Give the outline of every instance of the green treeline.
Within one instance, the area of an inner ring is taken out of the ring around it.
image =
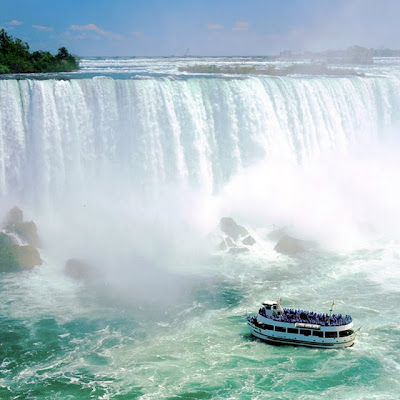
[[[65,47],[61,47],[55,57],[49,52],[41,51],[29,52],[29,44],[7,34],[6,30],[2,29],[0,31],[0,74],[13,73],[34,73],[57,72],[69,72],[79,69],[79,61],[77,57],[69,53]]]

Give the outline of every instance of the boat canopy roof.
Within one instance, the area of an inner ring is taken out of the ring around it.
[[[265,301],[261,304],[266,305],[272,305],[270,306],[274,305],[278,305],[278,302],[276,301],[267,300]]]

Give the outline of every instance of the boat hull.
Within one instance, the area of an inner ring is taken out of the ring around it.
[[[335,339],[331,339],[325,338],[323,339],[310,337],[304,338],[298,337],[301,335],[292,335],[288,334],[284,335],[276,335],[274,331],[270,331],[264,330],[254,325],[250,322],[248,322],[249,329],[251,334],[256,337],[266,342],[274,344],[287,345],[301,346],[318,348],[333,349],[343,348],[350,347],[354,344],[354,335],[347,338],[340,339],[340,338]]]

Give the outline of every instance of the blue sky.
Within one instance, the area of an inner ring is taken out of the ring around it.
[[[398,21],[400,9],[400,1],[396,0],[161,0],[72,0],[68,1],[46,0],[0,0],[0,25],[12,35],[28,42],[33,50],[49,50],[53,52],[63,45],[79,56],[92,55],[183,55],[189,47],[189,55],[262,55],[275,54],[287,49],[299,52],[307,50],[340,49],[354,44],[378,48],[383,47],[400,48],[400,25]]]

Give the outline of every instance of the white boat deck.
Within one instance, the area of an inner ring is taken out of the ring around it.
[[[301,310],[283,309],[279,303],[269,301],[264,303],[257,316],[248,317],[248,323],[251,334],[265,341],[283,344],[299,345],[311,347],[334,348],[339,348],[348,347],[353,345],[355,336],[352,319],[349,315],[343,316],[339,314],[319,314]]]

